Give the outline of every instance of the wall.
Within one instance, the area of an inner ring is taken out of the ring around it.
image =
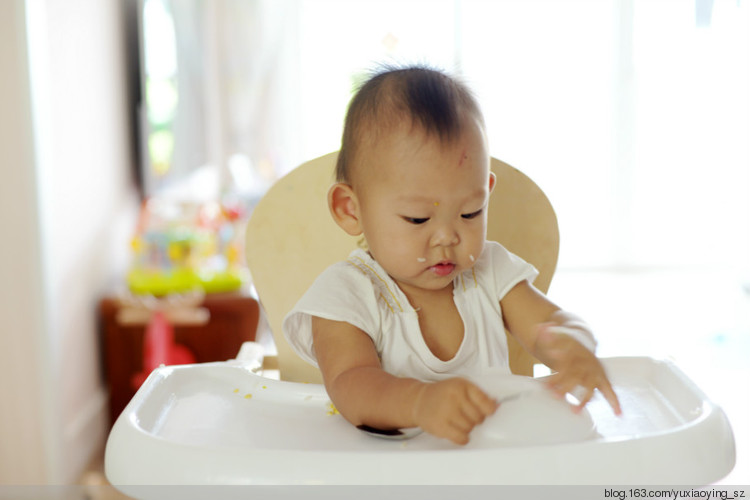
[[[40,267],[37,200],[35,188],[36,180],[31,132],[31,110],[27,74],[23,2],[15,1],[0,2],[0,84],[0,229],[3,235],[0,241],[0,397],[3,402],[0,416],[0,483],[13,480],[25,482],[46,472],[43,456],[41,410],[45,405],[37,390],[41,387],[40,359],[37,348],[38,342],[43,334],[42,285]]]
[[[66,483],[73,482],[94,453],[103,445],[108,426],[95,314],[98,298],[109,290],[126,265],[128,242],[139,202],[133,185],[126,80],[126,53],[124,43],[123,6],[125,1],[68,0],[0,1],[0,60],[2,109],[11,111],[0,113],[0,198],[2,202],[0,259],[3,279],[0,283],[0,392],[3,402],[0,420],[0,483]]]

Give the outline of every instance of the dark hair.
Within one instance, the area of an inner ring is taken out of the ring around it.
[[[364,139],[375,142],[380,134],[388,131],[410,119],[412,126],[420,126],[426,134],[435,136],[445,142],[455,139],[461,132],[461,115],[466,112],[482,120],[481,112],[475,99],[468,87],[457,79],[441,71],[424,66],[403,67],[383,67],[367,80],[358,90],[350,102],[345,121],[341,147],[336,166],[336,180],[340,182],[350,182],[351,163],[357,155],[357,150]]]

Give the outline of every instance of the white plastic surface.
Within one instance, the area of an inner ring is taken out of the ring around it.
[[[109,481],[127,493],[127,485],[194,484],[634,484],[706,485],[728,474],[734,464],[734,440],[726,415],[671,363],[647,358],[612,358],[603,360],[625,413],[618,419],[601,396],[594,399],[583,415],[572,415],[564,401],[554,401],[539,389],[537,381],[518,377],[481,379],[479,383],[499,397],[521,392],[521,396],[503,403],[497,414],[473,431],[470,445],[462,447],[424,433],[408,441],[390,441],[371,437],[346,422],[333,408],[323,386],[265,379],[236,363],[215,363],[161,368],[152,373],[114,425],[107,444],[105,466]]]
[[[555,398],[540,381],[526,377],[503,374],[488,373],[475,381],[487,393],[493,396],[501,404],[498,410],[472,431],[470,448],[491,448],[501,446],[524,446],[569,443],[589,440],[598,437],[595,424],[588,410],[573,412],[574,405],[566,400]]]

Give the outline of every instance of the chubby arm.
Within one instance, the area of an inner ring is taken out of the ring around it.
[[[375,347],[367,334],[350,324],[313,317],[312,326],[314,351],[322,373],[327,392],[338,410],[348,421],[355,425],[365,424],[380,429],[419,427],[432,434],[449,439],[459,444],[466,444],[471,429],[496,410],[497,405],[476,386],[465,379],[456,378],[434,383],[426,383],[413,379],[393,376],[382,369]]]
[[[622,414],[618,399],[599,360],[594,353],[596,343],[592,334],[586,323],[576,316],[558,307],[526,280],[516,285],[501,301],[501,305],[506,326],[511,333],[532,355],[557,372],[548,379],[548,384],[557,394],[561,396],[579,386],[585,389],[579,409],[590,401],[595,389],[599,389],[616,414]]]

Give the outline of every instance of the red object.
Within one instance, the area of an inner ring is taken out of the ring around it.
[[[175,342],[174,330],[162,311],[155,311],[146,329],[143,348],[143,371],[133,374],[131,382],[134,389],[138,389],[152,371],[162,365],[174,365],[195,363],[196,359],[192,352],[186,347]]]
[[[223,293],[221,294],[207,294],[201,306],[209,311],[209,320],[207,324],[196,325],[190,324],[172,324],[176,342],[187,347],[194,354],[197,363],[224,361],[235,358],[243,342],[255,340],[260,311],[258,302],[249,296],[239,293]],[[138,388],[132,386],[133,374],[143,371],[145,332],[147,325],[141,324],[120,324],[117,320],[118,313],[122,306],[121,301],[115,297],[105,297],[100,302],[98,318],[103,349],[102,353],[109,398],[109,408],[110,424],[114,423],[118,416],[135,394]]]

